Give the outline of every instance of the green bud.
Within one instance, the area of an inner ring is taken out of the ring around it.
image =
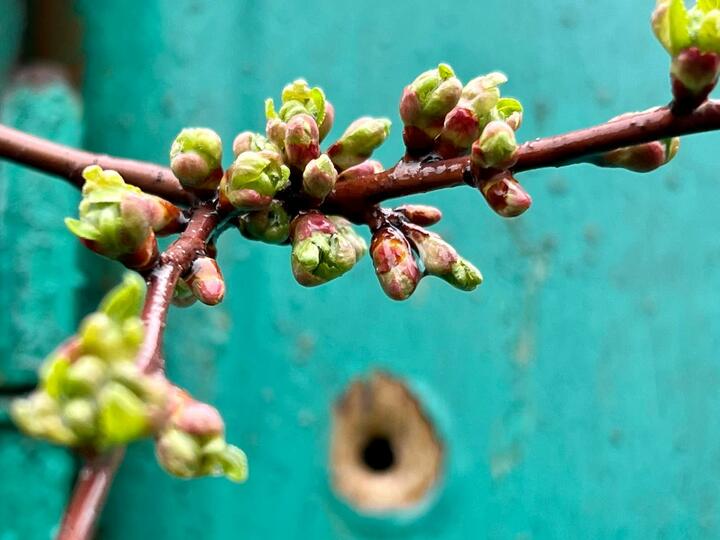
[[[271,99],[266,100],[265,109],[267,120],[278,118],[284,122],[288,122],[292,117],[298,114],[310,114],[320,126],[325,119],[326,99],[322,90],[318,87],[310,88],[307,82],[301,79],[299,79],[284,87],[281,98],[282,104],[280,111],[276,113],[273,100]]]
[[[233,482],[242,483],[246,481],[248,477],[248,467],[247,458],[244,452],[236,446],[230,445],[226,445],[223,452],[216,456],[217,461],[220,465],[224,475]]]
[[[291,257],[293,275],[300,284],[306,286],[315,286],[325,283],[342,275],[351,269],[356,264],[356,251],[354,246],[342,235],[336,232],[331,234],[318,232],[302,240],[294,241]]]
[[[507,169],[513,166],[517,161],[518,151],[519,147],[516,140],[514,130],[508,124],[503,121],[493,121],[486,125],[479,139],[473,144],[471,157],[473,166],[480,168],[488,168]]]
[[[319,130],[319,136],[321,143],[331,130],[334,123],[335,113],[333,105],[329,101],[325,101],[325,115],[322,121],[318,126]]]
[[[243,235],[249,238],[272,244],[282,244],[289,238],[290,218],[281,201],[274,200],[266,209],[248,213],[243,215],[238,218],[238,226]]]
[[[284,150],[285,138],[287,128],[287,124],[278,118],[272,118],[267,121],[266,128],[266,133],[268,140],[272,142],[280,151]]]
[[[84,355],[79,358],[68,366],[65,376],[65,384],[68,395],[91,395],[97,392],[106,379],[108,372],[108,367],[106,363],[98,357],[91,355]]]
[[[86,440],[94,438],[97,432],[97,408],[91,399],[76,398],[70,400],[65,403],[62,409],[62,417],[65,425],[75,433],[80,438]]]
[[[366,254],[368,249],[365,240],[357,233],[349,220],[341,216],[328,216],[328,220],[336,227],[338,234],[342,235],[354,248],[356,257],[356,261],[358,261]]]
[[[43,391],[36,391],[25,398],[20,398],[13,401],[11,407],[11,416],[16,425],[26,434],[33,437],[46,439],[53,443],[68,446],[76,446],[79,442],[79,438],[63,421],[60,415],[59,403]]]
[[[188,307],[194,304],[197,299],[193,293],[192,290],[184,279],[180,278],[177,283],[173,293],[172,303],[176,306],[181,307]]]
[[[303,173],[303,191],[307,194],[316,199],[323,200],[333,189],[338,178],[338,174],[331,160],[327,154],[324,154],[319,157],[308,162]]]
[[[236,208],[242,210],[256,210],[269,206],[275,194],[289,185],[290,171],[281,161],[279,154],[267,150],[258,152],[248,151],[239,155],[228,170],[220,185],[221,194]]]
[[[278,153],[280,152],[279,148],[265,137],[257,133],[246,131],[237,135],[233,142],[233,153],[236,158],[242,153],[247,151],[260,152],[258,151],[269,150]]]
[[[440,64],[438,68],[427,71],[418,76],[409,86],[404,89],[400,105],[400,115],[405,125],[429,129],[433,132],[428,134],[432,137],[437,134],[445,116],[457,103],[462,91],[462,84],[454,75],[452,68],[446,64]]]
[[[319,139],[319,132],[317,124],[313,117],[307,114],[302,113],[293,116],[287,123],[284,145],[285,152],[288,164],[302,171],[310,161],[320,156]]]
[[[479,270],[468,261],[460,257],[453,265],[450,272],[439,276],[455,287],[464,291],[472,291],[484,281],[482,275]]]
[[[391,124],[390,120],[383,118],[362,117],[353,122],[346,130],[337,142],[330,146],[327,153],[337,167],[341,170],[346,169],[361,163],[370,157],[373,151],[385,141],[389,133]]]
[[[194,189],[211,190],[216,188],[222,175],[222,140],[215,131],[205,128],[185,128],[177,135],[171,147],[170,154],[170,162],[172,171],[186,189]]]
[[[200,446],[193,437],[177,429],[170,429],[162,434],[158,439],[156,445],[156,456],[159,463],[165,471],[175,476],[183,478],[192,478],[198,476],[201,465],[201,457]]]
[[[110,446],[124,444],[146,435],[150,427],[147,407],[137,395],[125,386],[117,382],[108,382],[102,389],[98,395],[100,438],[99,445],[104,446]]]
[[[124,356],[127,350],[123,338],[121,328],[112,318],[105,314],[100,312],[96,312],[89,315],[83,320],[80,326],[78,334],[82,348],[85,353],[98,356],[105,359],[116,358],[119,354]]]
[[[484,118],[498,105],[500,98],[500,91],[499,87],[508,80],[504,74],[499,72],[493,72],[486,75],[480,76],[470,81],[463,89],[459,105],[464,106],[472,110],[480,120]]]

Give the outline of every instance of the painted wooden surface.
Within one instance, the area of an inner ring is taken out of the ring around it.
[[[61,228],[62,218],[77,205],[78,195],[75,190],[48,177],[3,162],[0,166],[0,250],[3,254],[0,264],[3,285],[0,289],[0,437],[0,538],[4,540],[49,539],[62,513],[74,477],[75,459],[65,450],[23,437],[16,431],[7,414],[10,398],[32,387],[36,380],[36,370],[45,355],[75,327],[75,299],[80,277],[76,259],[77,243]],[[2,99],[0,121],[5,124],[58,141],[73,145],[81,144],[81,116],[78,98],[57,73],[46,69],[26,69],[16,74]]]
[[[487,282],[474,294],[459,293],[428,279],[409,303],[393,304],[381,294],[367,260],[345,278],[316,290],[302,289],[291,280],[286,249],[251,244],[230,232],[220,242],[220,262],[230,287],[225,304],[215,309],[196,307],[172,314],[168,345],[169,372],[197,395],[218,405],[227,420],[229,437],[247,450],[252,468],[249,484],[240,487],[221,480],[181,481],[167,478],[154,463],[149,443],[131,448],[103,517],[100,538],[276,538],[353,539],[399,537],[411,539],[720,538],[720,375],[719,238],[715,210],[719,202],[717,134],[688,139],[674,164],[648,177],[582,167],[529,173],[522,177],[536,200],[532,211],[511,223],[492,215],[478,194],[463,188],[417,199],[438,203],[447,217],[437,228],[483,270]],[[83,89],[89,149],[164,162],[172,136],[184,125],[206,125],[217,129],[228,142],[238,130],[262,127],[262,101],[298,75],[324,87],[338,110],[336,134],[357,115],[387,115],[396,121],[392,139],[379,154],[388,167],[401,152],[396,106],[402,87],[418,73],[442,60],[451,63],[463,79],[497,68],[511,76],[506,92],[523,100],[529,112],[521,134],[526,139],[579,127],[667,100],[667,59],[650,34],[648,18],[653,2],[553,0],[549,2],[441,2],[398,0],[394,2],[149,0],[137,6],[122,0],[76,2],[84,23],[86,70]],[[418,395],[446,445],[446,472],[437,500],[415,518],[364,518],[337,501],[330,488],[326,466],[332,404],[352,379],[379,368],[405,379]]]

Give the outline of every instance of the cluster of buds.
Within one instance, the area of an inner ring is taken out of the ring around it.
[[[79,219],[65,218],[66,226],[90,249],[106,257],[118,260],[130,268],[142,271],[151,267],[157,261],[158,253],[156,237],[177,232],[182,224],[182,215],[179,209],[164,199],[142,192],[139,188],[125,183],[122,177],[115,171],[102,169],[98,166],[89,166],[82,173],[85,182],[79,207]]]
[[[390,211],[383,211],[374,228],[370,251],[377,277],[384,292],[393,300],[405,300],[413,294],[422,277],[430,275],[439,277],[460,290],[473,291],[482,281],[482,275],[473,265],[459,255],[455,249],[437,234],[423,228],[436,223],[441,219],[441,213],[436,208],[422,205],[405,205]]]
[[[247,474],[246,458],[242,451],[226,443],[223,434],[223,421],[215,408],[194,400],[184,392],[171,385],[161,374],[146,374],[134,363],[144,337],[144,327],[139,315],[145,294],[145,283],[138,275],[128,273],[124,281],[104,298],[98,310],[83,319],[77,334],[51,354],[40,369],[40,385],[30,395],[12,402],[11,415],[18,427],[28,435],[62,445],[100,452],[142,438],[154,436],[157,440],[157,453],[160,464],[170,473],[183,477],[210,475],[224,475],[235,481],[243,481]]]
[[[67,446],[89,447],[101,450],[149,435],[162,420],[166,399],[166,384],[162,378],[143,374],[133,363],[143,338],[143,324],[138,316],[146,285],[136,274],[128,274],[123,283],[105,298],[98,311],[86,317],[81,324],[78,334],[49,356],[40,369],[40,386],[27,397],[16,400],[12,407],[12,416],[19,427],[27,434]]]
[[[720,4],[714,0],[698,0],[694,7],[687,9],[683,0],[658,0],[652,19],[652,26],[657,38],[671,56],[671,75],[674,100],[674,112],[688,113],[704,102],[717,83],[720,72]]]
[[[348,272],[367,251],[367,247],[364,241],[355,231],[349,221],[337,216],[326,216],[321,213],[313,211],[298,216],[291,222],[290,233],[292,247],[291,256],[292,273],[299,284],[306,286],[315,286],[326,283]]]
[[[221,303],[225,295],[225,282],[217,262],[214,258],[204,255],[195,259],[187,273],[179,279],[174,292],[172,302],[179,307],[187,307],[194,304],[197,299],[204,304],[212,306]]]
[[[205,476],[225,476],[234,482],[244,482],[247,478],[247,459],[245,453],[237,447],[227,443],[224,436],[224,422],[217,409],[205,403],[196,401],[184,391],[176,387],[171,387],[168,402],[168,417],[156,436],[156,454],[159,464],[170,474],[183,478],[195,478]]]
[[[464,86],[455,75],[451,67],[441,63],[437,68],[423,73],[404,89],[400,104],[400,114],[405,125],[403,135],[408,155],[416,159],[428,154],[436,154],[443,158],[450,158],[470,153],[473,173],[481,192],[492,209],[504,217],[515,217],[528,209],[533,200],[507,172],[517,162],[519,147],[515,133],[522,124],[523,108],[519,101],[513,98],[501,97],[500,88],[508,79],[503,73],[495,72],[474,78]]]

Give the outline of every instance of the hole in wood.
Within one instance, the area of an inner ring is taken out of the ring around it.
[[[353,381],[334,405],[330,455],[331,482],[336,493],[359,511],[375,513],[409,509],[423,501],[437,483],[442,471],[443,449],[434,427],[417,398],[402,381],[384,373],[375,373],[367,380]]]

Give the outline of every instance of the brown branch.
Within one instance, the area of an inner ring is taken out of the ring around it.
[[[668,107],[657,108],[646,112],[634,114],[615,121],[561,135],[536,140],[522,145],[514,172],[519,172],[548,167],[558,167],[580,162],[587,158],[610,150],[666,138],[720,129],[720,101],[714,100],[706,103],[690,114],[681,116],[673,114]],[[468,156],[421,165],[401,163],[394,168],[372,176],[359,178],[338,183],[326,204],[333,210],[353,213],[370,203],[376,203],[389,199],[464,184],[464,173],[471,163]]]
[[[75,149],[33,136],[0,124],[0,157],[61,177],[79,188],[83,185],[82,171],[86,166],[96,164],[105,169],[116,170],[131,183],[139,187],[145,192],[155,194],[177,204],[189,205],[194,199],[189,193],[183,190],[179,182],[169,169],[150,163],[102,155]]]
[[[180,236],[161,256],[160,263],[149,275],[147,293],[142,315],[145,326],[145,336],[136,360],[137,365],[146,373],[153,373],[164,369],[161,349],[166,319],[175,286],[180,276],[205,249],[205,243],[221,218],[214,209],[214,203],[207,203],[194,210],[187,228]],[[57,540],[87,540],[91,538],[114,476],[123,458],[125,448],[118,448],[108,453],[90,457],[81,469],[70,501],[66,509]]]
[[[548,167],[558,167],[580,162],[589,157],[610,150],[660,139],[720,129],[720,101],[712,99],[688,115],[674,115],[667,106],[645,112],[629,115],[621,119],[561,135],[540,139],[526,143],[521,147],[515,172]],[[188,204],[193,196],[182,189],[170,170],[154,164],[93,154],[59,145],[0,125],[0,156],[70,180],[74,185],[81,185],[81,170],[91,163],[116,170],[129,182],[149,193],[159,195],[179,204]],[[390,199],[464,184],[469,158],[462,157],[426,164],[402,163],[382,173],[340,182],[322,207],[329,211],[357,216],[367,205]]]

